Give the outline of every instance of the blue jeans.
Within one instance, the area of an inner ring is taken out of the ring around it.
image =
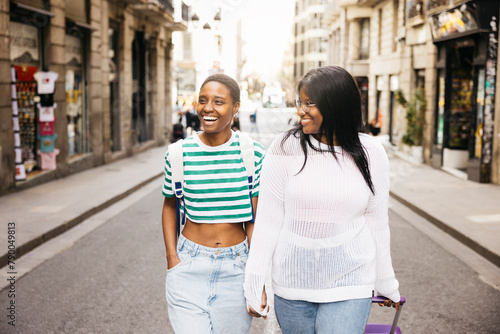
[[[288,300],[275,295],[274,299],[276,316],[279,324],[282,330],[283,334],[312,334],[316,333],[321,334],[331,333],[340,334],[363,334],[369,316],[371,305],[371,298],[356,299],[327,303],[317,303],[298,300]]]
[[[187,239],[181,233],[177,246],[177,252],[181,262],[167,271],[166,284],[166,295],[169,318],[175,334],[206,334],[210,333],[219,334],[228,333],[233,334],[248,333],[253,318],[247,313],[243,287],[245,266],[248,256],[248,242],[246,241],[234,246],[225,248],[210,248],[195,243]]]

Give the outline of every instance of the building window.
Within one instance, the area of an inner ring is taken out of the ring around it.
[[[86,70],[85,66],[86,46],[86,35],[79,29],[72,28],[67,36],[65,42],[66,49],[66,69],[65,80],[66,102],[66,110],[68,141],[68,155],[71,156],[88,152],[90,147],[89,142],[89,120],[86,103]]]
[[[394,0],[393,13],[393,30],[392,47],[392,51],[395,52],[397,51],[397,42],[398,30],[399,24],[398,26],[399,8],[399,0]]]
[[[378,41],[378,46],[377,50],[379,56],[382,52],[382,27],[383,21],[382,23],[383,17],[383,10],[381,9],[379,9],[378,14],[378,32],[377,30],[378,36],[377,35]]]
[[[423,16],[424,5],[424,1],[420,0],[410,0],[407,4],[407,16],[408,20],[409,20]],[[441,0],[437,1],[429,1],[428,8],[428,10],[433,7],[432,3],[440,2],[443,3],[447,2],[447,0],[443,1],[444,0]]]
[[[183,33],[183,59],[186,60],[192,60],[192,37],[191,33]]]
[[[109,49],[108,53],[109,61],[109,73],[110,103],[110,147],[113,152],[121,150],[120,135],[120,97],[119,90],[120,92],[119,81],[119,45],[118,41],[119,33],[119,23],[110,20],[108,33],[109,37]]]
[[[369,58],[369,54],[370,34],[370,20],[366,18],[360,20],[360,37],[359,58],[360,60],[367,59]]]

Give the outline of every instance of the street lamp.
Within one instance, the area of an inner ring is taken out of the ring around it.
[[[221,21],[221,11],[219,8],[213,19],[214,26],[216,30],[219,28]]]
[[[195,26],[199,23],[199,18],[197,14],[195,13],[194,13],[191,18],[191,20]]]
[[[219,26],[221,21],[221,11],[222,10],[218,9],[217,12],[213,18],[213,24],[215,29],[218,29]],[[200,20],[199,16],[195,13],[191,16],[191,20],[192,22],[194,27],[197,28],[200,21]],[[207,22],[204,23],[203,28],[205,30],[210,30],[211,28],[210,24]]]

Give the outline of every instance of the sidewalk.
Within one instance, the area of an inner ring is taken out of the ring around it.
[[[1,226],[0,241],[0,268],[7,264],[7,226],[9,222],[15,222],[15,237],[16,257],[18,258],[41,244],[75,226],[95,214],[124,198],[163,174],[164,155],[167,150],[167,146],[153,148],[128,158],[123,159],[24,190],[0,197]],[[158,183],[158,194],[161,195],[161,183]]]
[[[7,264],[7,223],[15,222],[17,259],[39,245],[69,229],[154,180],[158,181],[158,177],[163,173],[163,157],[168,147],[164,146],[151,149],[140,154],[15,193],[0,197],[0,210],[2,218],[2,233],[0,233],[0,268]],[[443,171],[434,169],[425,165],[414,165],[391,155],[391,195],[413,210],[480,254],[500,268],[500,185],[483,184],[462,180]],[[158,183],[158,196],[160,196],[161,183]]]
[[[391,196],[465,245],[472,249],[500,268],[500,186],[491,184],[483,184],[461,179],[442,170],[435,169],[430,166],[420,164],[416,165],[393,156],[390,160],[391,166],[391,185],[390,192]]]

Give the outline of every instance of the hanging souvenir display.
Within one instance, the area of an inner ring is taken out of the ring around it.
[[[38,138],[40,142],[40,151],[45,153],[48,152],[53,152],[54,150],[55,139],[57,138],[57,134],[53,134],[55,135],[46,136],[38,135]]]
[[[54,147],[57,136],[54,132],[54,124],[55,120],[54,111],[57,105],[53,101],[55,82],[58,78],[58,74],[54,72],[36,72],[34,77],[38,84],[37,91],[40,98],[40,103],[37,104],[38,110],[38,119],[40,123],[38,136],[40,149],[37,151],[40,157],[41,167],[42,170],[52,170],[56,169],[56,157],[59,153],[59,150]]]
[[[15,179],[20,181],[26,179],[25,167],[22,163],[21,139],[20,132],[19,114],[18,112],[16,84],[16,76],[14,67],[12,65],[11,70],[11,89],[12,111],[12,116],[14,135],[15,158],[16,170]]]
[[[52,72],[38,72],[34,74],[34,78],[37,82],[38,86],[37,88],[38,92],[39,95],[46,94],[52,94],[54,93],[55,81],[56,81],[58,77],[58,73]]]
[[[38,150],[38,154],[40,155],[41,165],[41,169],[44,170],[54,170],[57,168],[56,157],[59,153],[59,149],[54,149],[54,151],[50,152],[43,152],[40,150]]]
[[[34,80],[34,74],[39,67],[33,66],[29,66],[15,65],[11,67],[12,85],[12,105],[13,127],[15,138],[16,162],[16,180],[25,180],[27,173],[31,172],[37,164],[35,152],[36,148],[36,139],[37,127],[35,103],[36,89],[36,83]],[[20,158],[18,153],[20,150]]]
[[[40,127],[39,125],[40,131],[40,135],[44,136],[47,135],[53,135],[54,133],[54,122],[40,122]]]
[[[53,104],[52,106],[43,106],[39,104],[37,104],[39,113],[39,122],[54,122],[55,120],[54,114],[54,110],[57,106],[57,104]]]

